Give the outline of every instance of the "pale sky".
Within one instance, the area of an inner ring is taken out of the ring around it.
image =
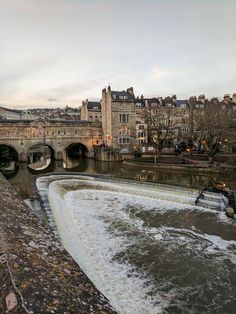
[[[113,90],[123,90],[133,85],[136,96],[144,93],[144,97],[176,95],[180,99],[204,93],[208,97],[236,93],[236,0],[0,0],[0,105],[18,108],[46,106],[50,107],[70,105],[77,106],[86,98],[93,100],[101,98],[101,90],[110,83]]]

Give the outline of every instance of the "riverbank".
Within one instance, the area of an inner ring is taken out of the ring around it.
[[[182,163],[178,162],[174,163],[173,161],[172,163],[166,162],[156,162],[158,163],[148,161],[142,162],[141,160],[135,161],[136,160],[123,161],[123,165],[126,166],[135,168],[152,169],[157,169],[173,171],[197,172],[200,173],[217,173],[215,174],[223,173],[227,172],[232,173],[236,170],[236,167],[229,165],[225,163],[214,162],[210,164],[206,161],[202,161],[191,159],[183,158],[181,159]]]
[[[23,201],[12,186],[7,181],[0,173],[1,202],[0,207],[1,214],[0,219],[0,313],[98,313],[102,314],[109,313],[115,313],[107,299],[100,293],[54,236],[51,231],[41,224],[38,219],[27,205]]]

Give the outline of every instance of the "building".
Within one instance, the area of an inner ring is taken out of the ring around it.
[[[120,153],[127,153],[132,152],[136,143],[136,101],[132,86],[125,91],[112,91],[110,85],[108,88],[104,88],[102,92],[101,108],[102,110],[102,129],[104,142],[104,146],[111,148],[116,151]]]
[[[81,113],[81,120],[94,121],[98,121],[102,122],[101,104],[100,102],[87,101],[89,100],[87,98],[86,100],[82,102]]]
[[[136,112],[136,146],[137,150],[140,150],[142,146],[148,143],[148,125],[146,119],[146,111],[145,100],[142,98],[137,98],[135,102]]]
[[[30,110],[17,110],[1,107],[0,108],[0,120],[34,120],[39,118],[39,116],[32,113],[31,112]]]

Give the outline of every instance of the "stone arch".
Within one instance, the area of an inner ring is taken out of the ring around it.
[[[53,159],[55,159],[55,151],[53,147],[49,144],[44,141],[37,141],[28,146],[28,148],[26,152],[26,157],[28,165],[29,168],[35,171],[47,169],[51,164]]]
[[[70,143],[69,142],[66,146],[65,144],[64,147],[62,151],[65,152],[69,150],[67,149],[71,149],[75,148],[73,149],[78,153],[83,155],[84,154],[88,154],[89,152],[89,148],[86,144],[82,143],[79,141],[74,141]]]
[[[65,145],[62,151],[62,155],[63,163],[64,168],[73,168],[79,165],[82,161],[82,159],[89,157],[90,157],[90,153],[89,149],[85,144],[78,141],[74,141],[70,143],[67,143],[67,145]]]
[[[21,152],[20,148],[15,145],[11,143],[5,142],[0,142],[0,147],[3,146],[8,146],[15,150],[16,154],[17,152],[17,157],[19,161],[21,160],[20,157],[22,152]]]
[[[79,138],[77,139],[67,140],[62,142],[61,144],[62,150],[64,150],[69,146],[73,144],[79,144],[83,145],[88,149],[86,150],[91,151],[93,148],[93,143],[91,139],[85,140],[80,140]]]
[[[56,150],[52,144],[47,142],[48,141],[37,141],[33,143],[30,144],[32,145],[28,145],[27,149],[26,147],[27,152],[27,154],[29,150],[35,146],[42,145],[48,146],[51,150],[51,151],[53,154],[52,158],[53,157],[54,158],[56,154]]]

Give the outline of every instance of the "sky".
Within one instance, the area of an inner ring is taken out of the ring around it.
[[[133,85],[135,95],[147,97],[167,96],[177,94],[178,99],[185,99],[195,95],[204,94],[208,97],[221,97],[225,94],[236,93],[236,24],[235,20],[236,0],[38,0],[0,0],[0,104],[6,107],[16,108],[68,106],[79,106],[84,99],[99,100],[103,88],[111,84],[112,90],[124,90]]]

